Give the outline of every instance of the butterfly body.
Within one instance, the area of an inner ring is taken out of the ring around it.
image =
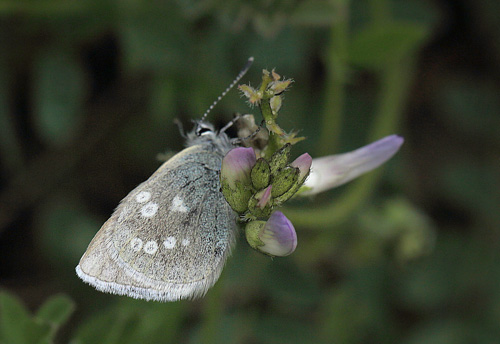
[[[216,133],[211,125],[205,122],[199,122],[195,130],[187,135],[187,147],[166,162],[147,180],[138,186],[127,195],[93,239],[76,269],[78,277],[101,291],[148,300],[167,301],[201,297],[217,280],[234,244],[237,230],[236,214],[226,202],[220,190],[219,173],[223,157],[233,146],[225,133]]]

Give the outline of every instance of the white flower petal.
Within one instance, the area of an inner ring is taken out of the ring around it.
[[[299,194],[303,196],[313,195],[344,184],[361,175],[378,167],[392,157],[399,149],[405,140],[397,135],[391,135],[348,153],[329,156],[313,159],[310,174],[304,184],[308,188]]]

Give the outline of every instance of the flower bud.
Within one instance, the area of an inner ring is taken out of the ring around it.
[[[240,115],[240,119],[236,122],[237,132],[237,136],[241,139],[243,146],[248,147],[252,147],[255,149],[256,155],[267,146],[269,138],[269,133],[267,129],[259,126],[255,123],[255,119],[253,115],[249,114]]]
[[[251,214],[256,217],[267,217],[271,214],[272,208],[272,196],[271,198],[273,186],[269,185],[266,189],[260,191],[251,197],[248,203],[248,208]]]
[[[255,196],[259,201],[256,206],[262,209],[265,207],[270,205],[272,190],[272,185],[269,185],[268,187],[260,192],[258,192]]]
[[[278,80],[282,77],[277,73],[276,73],[274,69],[271,71],[271,75],[274,81],[280,81]]]
[[[245,97],[249,99],[250,104],[254,105],[255,104],[259,104],[262,99],[262,92],[259,91],[248,85],[239,85],[238,87],[240,91],[242,91]]]
[[[272,112],[273,115],[276,116],[281,107],[282,104],[282,100],[281,96],[275,96],[270,99],[270,105]]]
[[[252,194],[251,175],[251,171],[256,162],[256,158],[253,148],[238,147],[231,150],[227,153],[222,162],[220,177],[222,192],[226,200],[235,212],[242,213],[246,211],[248,207],[248,202]]]
[[[292,79],[286,79],[288,80],[278,81],[274,81],[270,83],[269,89],[273,91],[275,93],[274,94],[278,95],[285,91],[293,81]]]
[[[270,217],[267,222],[261,221],[252,221],[248,223],[245,228],[246,237],[251,247],[261,252],[271,256],[286,256],[291,254],[295,249],[297,245],[297,238],[295,230],[291,222],[287,219],[283,213],[279,211],[275,211]]]
[[[298,168],[300,172],[298,179],[299,183],[300,183],[304,182],[306,178],[309,174],[312,163],[312,158],[308,153],[304,153],[293,161],[290,165],[290,166]]]

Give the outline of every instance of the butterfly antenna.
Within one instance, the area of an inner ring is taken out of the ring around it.
[[[232,143],[235,144],[240,144],[247,140],[255,138],[258,134],[263,128],[265,123],[265,120],[262,120],[257,129],[252,133],[246,137],[232,139]],[[232,124],[242,117],[241,115],[237,115],[230,123]],[[226,125],[223,129],[227,127],[229,125]]]
[[[251,57],[247,60],[246,64],[243,68],[232,82],[212,104],[203,115],[201,119],[202,121],[207,117],[210,112],[223,97],[234,87],[247,72],[250,68],[255,58]]]

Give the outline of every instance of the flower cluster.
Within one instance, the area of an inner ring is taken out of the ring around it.
[[[345,183],[379,166],[392,157],[399,149],[403,142],[402,138],[396,135],[388,136],[373,143],[349,153],[313,159],[306,152],[289,164],[291,146],[305,138],[296,136],[296,132],[286,133],[276,122],[283,100],[282,95],[289,87],[293,81],[289,79],[283,79],[274,71],[270,72],[263,70],[261,85],[256,88],[241,84],[239,88],[252,106],[257,104],[264,119],[266,135],[257,140],[243,140],[255,136],[247,136],[250,128],[257,134],[255,122],[252,115],[243,115],[241,133],[248,132],[240,136],[242,143],[250,146],[231,149],[224,158],[222,164],[220,178],[222,192],[232,209],[238,213],[245,224],[246,238],[252,248],[272,256],[285,256],[291,254],[297,246],[297,237],[294,227],[284,214],[276,209],[295,195],[307,196],[322,192]]]
[[[402,137],[395,135],[391,135],[351,152],[312,159],[310,155],[305,152],[291,163],[287,164],[290,146],[286,145],[272,156],[269,162],[262,158],[256,159],[253,148],[238,147],[229,151],[223,160],[221,172],[221,179],[222,191],[227,201],[235,211],[242,215],[245,220],[250,220],[245,227],[247,240],[252,247],[264,253],[274,256],[284,256],[292,253],[297,244],[297,237],[292,223],[279,211],[272,211],[277,207],[281,205],[295,195],[310,196],[323,192],[348,182],[361,175],[378,167],[391,158],[399,149],[404,141]],[[260,220],[269,217],[267,221]]]
[[[220,176],[222,192],[232,209],[241,215],[244,220],[249,221],[245,228],[248,241],[252,247],[264,253],[274,256],[280,256],[292,253],[296,246],[296,235],[292,223],[280,212],[273,212],[273,210],[291,198],[301,187],[309,174],[312,162],[312,158],[306,152],[289,164],[291,144],[286,144],[267,160],[261,157],[257,159],[253,148],[238,147],[229,151],[223,159]],[[284,230],[287,235],[282,235]],[[260,219],[268,219],[267,222]]]

